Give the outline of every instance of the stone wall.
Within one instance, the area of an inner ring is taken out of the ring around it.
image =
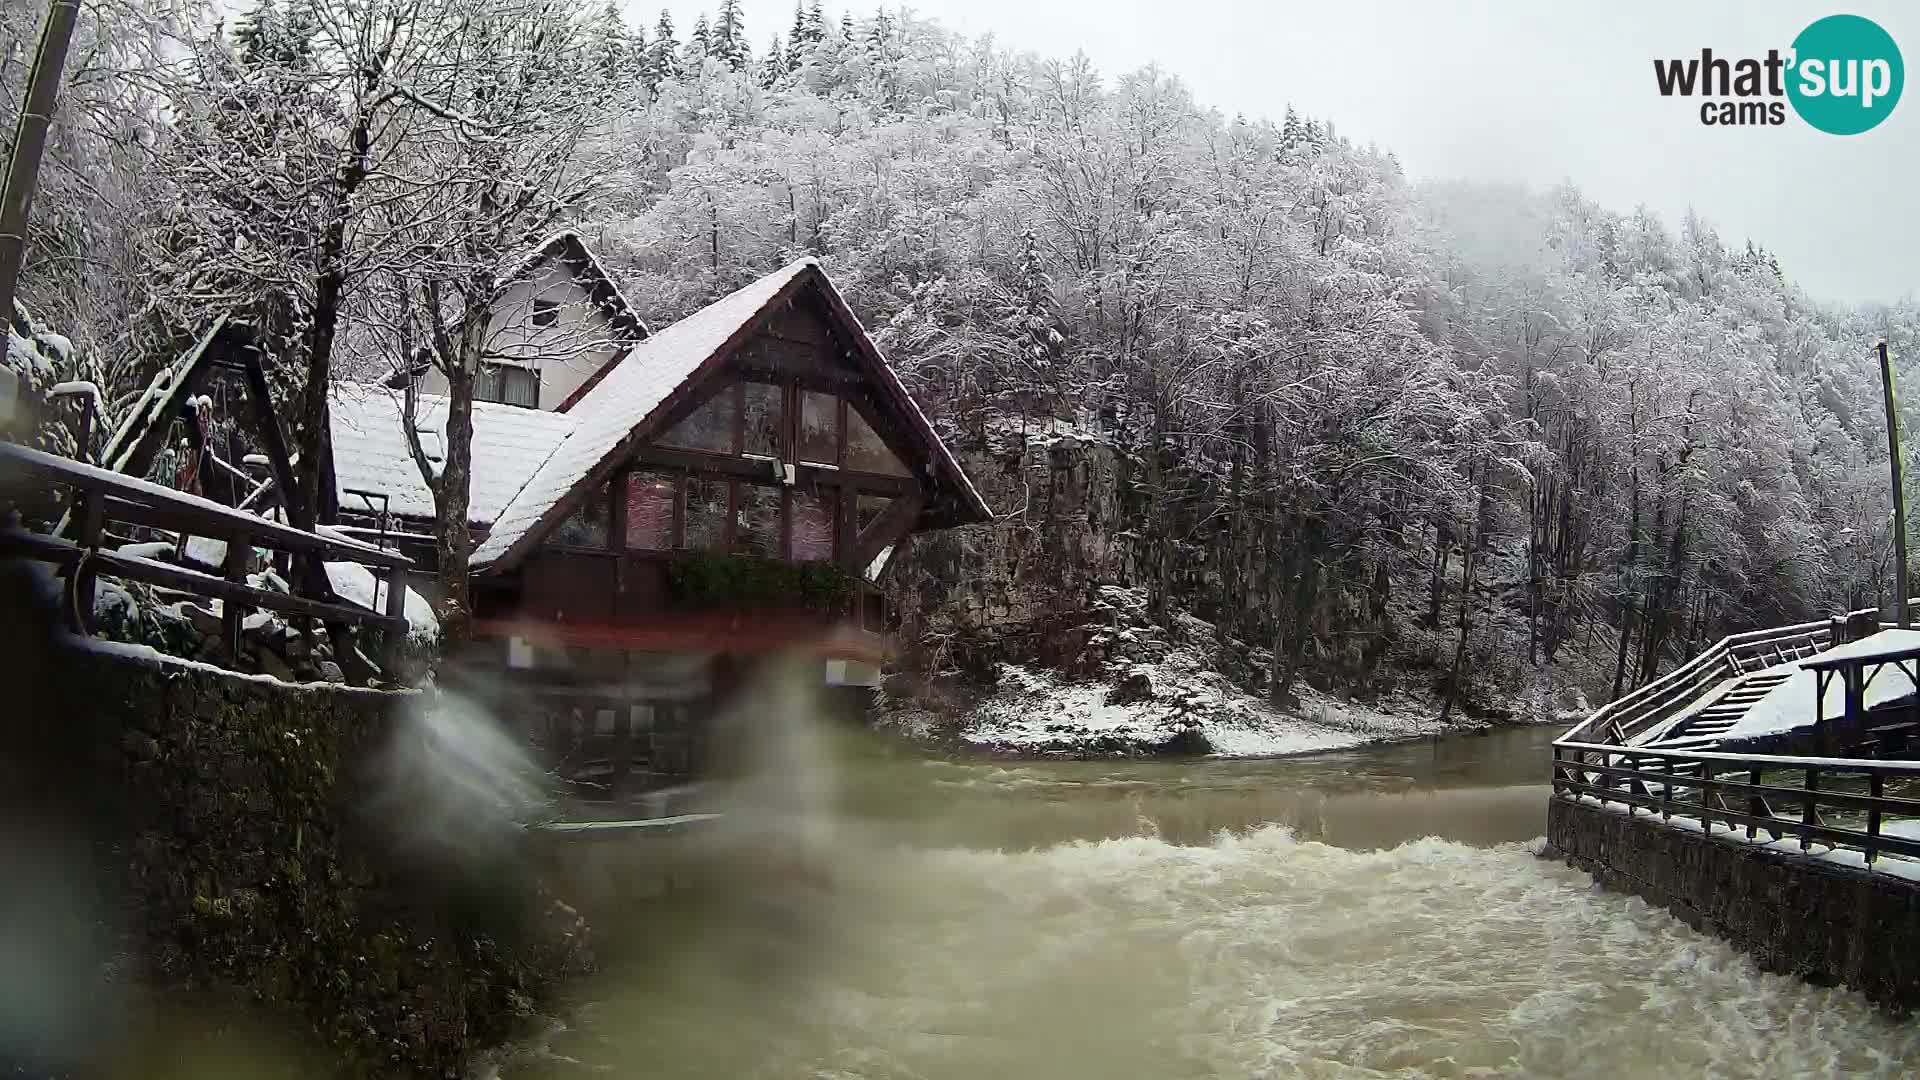
[[[913,667],[951,666],[980,670],[1000,659],[1057,663],[1061,658],[1046,654],[1061,633],[1082,625],[1096,602],[1099,583],[1129,582],[1134,576],[1132,536],[1120,531],[1123,514],[1117,504],[1121,461],[1111,446],[1071,435],[1003,438],[993,451],[973,450],[960,453],[961,464],[999,519],[993,525],[918,535],[888,578],[889,602],[901,616],[900,641],[916,650]]]
[[[398,846],[391,829],[397,808],[374,799],[392,780],[379,768],[394,739],[409,738],[402,713],[413,695],[320,685],[292,686],[156,657],[15,639],[6,674],[20,704],[21,773],[64,774],[67,783],[14,792],[34,817],[85,841],[110,940],[102,944],[108,983],[132,984],[146,996],[212,999],[310,1045],[343,1076],[457,1075],[472,1053],[504,1038],[550,981],[587,963],[583,922],[537,888],[518,839],[467,836],[462,859]]]
[[[1765,850],[1737,839],[1706,835],[1555,796],[1549,804],[1548,839],[1555,852],[1611,889],[1634,894],[1665,908],[1695,928],[1720,936],[1750,954],[1763,970],[1796,975],[1819,985],[1846,985],[1883,1004],[1905,1007],[1920,1005],[1920,882]]]

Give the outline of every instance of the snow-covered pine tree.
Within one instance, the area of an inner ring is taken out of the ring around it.
[[[682,53],[683,67],[689,71],[697,72],[706,58],[712,54],[712,48],[708,18],[704,12],[697,16],[695,23]]]
[[[808,40],[806,13],[803,0],[796,0],[794,10],[793,21],[787,34],[788,51],[790,58],[796,56]]]
[[[675,28],[669,11],[662,9],[655,28],[654,38],[648,48],[646,70],[646,78],[650,86],[656,86],[662,81],[675,78],[680,74],[681,47],[675,36]]]
[[[784,79],[789,69],[787,58],[783,51],[780,37],[776,34],[772,39],[766,54],[761,61],[759,77],[760,85],[771,90]]]
[[[751,56],[745,35],[744,18],[740,8],[740,0],[722,0],[710,31],[708,54],[736,71],[745,71]]]
[[[610,85],[622,83],[632,74],[640,59],[640,45],[633,40],[616,0],[607,0],[588,25],[590,44],[598,53],[597,71],[603,81]]]

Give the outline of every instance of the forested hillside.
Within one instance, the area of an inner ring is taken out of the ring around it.
[[[90,7],[37,214],[26,306],[78,343],[74,364],[123,400],[210,309],[239,302],[283,334],[288,394],[341,371],[389,371],[405,275],[467,274],[563,223],[581,229],[656,327],[800,255],[818,255],[994,502],[1002,523],[922,542],[894,576],[915,658],[934,667],[1048,659],[1046,640],[1113,587],[1139,597],[1147,623],[1214,638],[1219,666],[1244,687],[1285,698],[1297,679],[1364,693],[1391,684],[1491,694],[1547,666],[1599,696],[1642,681],[1719,634],[1882,602],[1892,557],[1881,393],[1871,347],[1884,336],[1903,362],[1920,350],[1920,306],[1850,311],[1802,295],[1760,237],[1721,237],[1708,222],[1593,205],[1571,184],[1546,193],[1410,180],[1389,148],[1354,144],[1331,118],[1221,116],[1162,70],[1102,74],[1088,60],[1024,56],[901,13],[795,12],[791,25],[745,27],[731,0],[690,28],[582,8],[514,41],[515,71],[563,88],[494,127],[443,106],[422,113],[452,141],[522,131],[548,141],[490,166],[540,196],[487,235],[420,232],[421,214],[468,215],[464,203],[399,213],[422,183],[470,184],[475,164],[442,167],[347,62],[357,8],[323,0],[269,0],[218,31],[207,11]],[[431,17],[455,21],[500,0],[429,0]],[[39,5],[6,0],[9,31],[27,28]],[[457,246],[461,259],[415,257],[430,243]],[[18,63],[4,68],[7,108],[18,101]],[[561,109],[576,126],[564,144],[551,137]],[[137,13],[154,33],[124,33]]]

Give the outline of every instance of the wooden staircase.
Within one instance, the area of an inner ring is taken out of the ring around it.
[[[1704,708],[1682,719],[1646,745],[1669,749],[1697,749],[1714,744],[1766,695],[1789,679],[1794,673],[1790,670],[1769,669],[1744,676],[1734,681],[1728,689]]]

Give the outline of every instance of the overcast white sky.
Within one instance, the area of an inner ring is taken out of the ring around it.
[[[1872,17],[1894,37],[1910,70],[1920,62],[1920,5],[1864,0],[1830,5],[1780,2],[1528,2],[1381,0],[1305,3],[1220,0],[1065,2],[1058,0],[923,0],[910,8],[968,34],[992,33],[1003,46],[1061,58],[1083,49],[1108,76],[1154,62],[1186,81],[1201,102],[1229,114],[1279,117],[1289,101],[1306,114],[1331,119],[1342,134],[1392,149],[1415,179],[1463,177],[1550,185],[1570,178],[1598,202],[1623,211],[1645,202],[1672,225],[1693,206],[1736,245],[1749,237],[1774,249],[1787,273],[1817,298],[1844,302],[1891,301],[1920,294],[1920,90],[1909,89],[1892,115],[1872,132],[1849,137],[1825,136],[1791,117],[1786,127],[1712,128],[1700,125],[1695,102],[1658,96],[1651,60],[1696,55],[1704,45],[1734,59],[1787,48],[1801,29],[1821,16],[1844,12]],[[793,0],[744,0],[747,27],[755,49],[791,22]],[[674,0],[668,4],[682,33],[716,2]],[[650,29],[660,0],[626,0]],[[832,19],[845,6],[827,1]]]

